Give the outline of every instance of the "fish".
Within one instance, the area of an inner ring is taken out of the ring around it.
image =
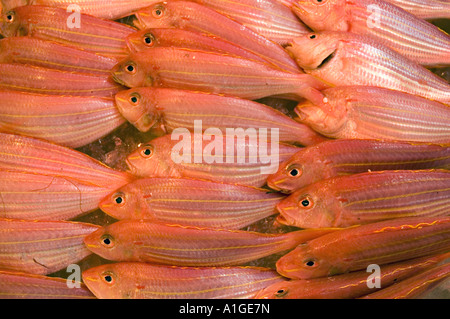
[[[446,0],[388,0],[386,1],[405,10],[413,14],[417,17],[423,19],[429,19],[450,18],[450,3]],[[299,0],[278,0],[283,4],[290,8]]]
[[[416,299],[445,280],[450,276],[450,262],[442,265],[438,265],[431,268],[386,288],[371,293],[365,296],[361,297],[361,299]]]
[[[83,13],[75,14],[62,8],[52,7],[37,5],[31,6],[27,5],[15,8],[2,14],[0,21],[0,32],[4,37],[21,36],[29,36],[45,40],[49,40],[73,46],[118,59],[126,57],[128,53],[125,38],[137,30],[133,27],[117,22],[88,15]]]
[[[164,87],[223,94],[252,100],[275,95],[290,95],[297,100],[307,99],[318,102],[323,101],[323,94],[319,91],[329,87],[310,75],[285,72],[271,67],[267,64],[226,54],[222,54],[175,47],[160,47],[131,54],[116,65],[111,73],[115,81],[130,88],[146,86],[151,87]]]
[[[190,31],[182,29],[172,28],[149,28],[130,34],[126,39],[127,47],[131,53],[139,52],[158,47],[177,47],[209,52],[213,52],[232,55],[252,60],[258,61],[262,63],[267,63],[267,61],[258,55],[251,52],[233,43],[210,34],[197,31]]]
[[[122,220],[103,227],[87,235],[84,239],[85,246],[94,253],[108,260],[124,262],[128,261],[153,263],[180,266],[238,266],[261,258],[292,249],[302,243],[333,231],[333,229],[316,229],[302,230],[280,234],[268,234],[242,230],[233,230],[221,228],[213,228],[161,223],[142,219],[140,220]]]
[[[402,217],[435,217],[449,214],[450,194],[450,170],[389,170],[387,171],[376,171],[336,177],[320,181],[300,189],[296,191],[277,205],[277,209],[280,213],[279,222],[285,224],[302,228],[331,227],[346,227]]]
[[[308,27],[299,19],[295,15],[290,8],[282,4],[278,1],[266,0],[242,0],[238,1],[218,0],[190,0],[192,1],[207,6],[224,15],[228,16],[233,19],[254,30],[263,36],[283,46],[290,40],[295,37],[310,31]]]
[[[209,7],[190,1],[168,1],[160,2],[140,10],[136,14],[139,24],[142,28],[176,28],[191,31],[199,31],[203,33],[208,33],[228,41],[264,58],[268,64],[285,71],[297,73],[301,71],[297,64],[281,45],[270,40],[241,23],[224,15]],[[240,4],[234,4],[224,3],[225,7],[236,9]],[[217,1],[209,1],[210,4],[215,3],[217,7]],[[248,16],[248,7],[245,15]]]
[[[295,38],[286,49],[295,57],[298,64],[303,68],[305,72],[325,82],[331,86],[375,86],[403,92],[424,97],[428,99],[448,104],[450,100],[450,87],[447,82],[427,69],[386,46],[369,36],[349,32],[329,31],[323,31]]]
[[[449,254],[440,254],[440,255],[429,257],[423,257],[385,265],[380,267],[380,273],[376,275],[365,270],[356,271],[344,274],[327,277],[301,280],[292,280],[274,284],[263,289],[255,296],[255,299],[352,299],[361,297],[365,295],[378,292],[389,287],[393,288],[400,282],[436,266],[439,263],[448,258]],[[373,280],[379,280],[379,286],[374,285]]]
[[[274,270],[269,268],[244,266],[224,267],[182,267],[136,262],[120,262],[97,266],[83,271],[82,276],[83,281],[94,295],[100,299],[235,299],[243,299],[252,298],[259,290],[268,285],[285,280]]]
[[[134,177],[128,173],[112,169],[84,154],[75,150],[46,141],[19,135],[0,133],[0,203],[0,218],[7,218],[51,220],[62,220],[71,219],[97,209],[100,201],[116,189],[132,181]]]
[[[276,206],[285,196],[281,194],[271,193],[264,189],[235,184],[229,184],[206,180],[200,180],[188,178],[153,177],[137,179],[112,192],[100,202],[99,207],[102,211],[118,220],[129,219],[146,219],[163,223],[181,223],[185,225],[233,229],[240,229],[267,217],[276,214]]]
[[[429,19],[450,18],[450,2],[447,0],[389,0],[387,1],[397,6],[402,8],[407,11],[422,19]]]
[[[16,170],[22,172],[33,174],[82,180],[100,188],[111,188],[111,192],[133,180],[133,176],[126,172],[114,169],[95,159],[81,152],[68,147],[61,146],[46,140],[14,134],[4,133],[0,132],[0,169],[8,171]]]
[[[100,55],[96,53],[52,41],[38,39],[32,37],[25,36],[21,37],[9,37],[0,40],[0,63],[19,63],[60,70],[94,74],[109,75],[110,71],[117,63],[117,59]]]
[[[297,116],[296,120],[309,126],[314,130],[330,138],[338,138],[375,139],[450,144],[450,107],[443,103],[407,93],[378,87],[354,86],[339,86],[321,91],[325,95],[326,103],[314,104],[308,101],[299,103],[295,109]]]
[[[67,279],[58,277],[52,277],[21,272],[5,270],[0,270],[0,297],[3,299],[95,299],[95,297],[83,282],[69,280],[73,287],[69,287]]]
[[[156,0],[141,0],[137,1],[133,0],[116,0],[110,1],[104,0],[100,1],[96,0],[72,0],[69,2],[65,0],[2,0],[3,10],[6,11],[22,6],[39,5],[44,6],[61,8],[65,10],[73,10],[71,12],[80,12],[84,14],[106,19],[114,20],[132,15],[136,11],[159,1]]]
[[[259,129],[257,128],[278,129],[279,139],[282,142],[306,145],[313,145],[327,140],[305,125],[297,122],[271,107],[253,101],[212,93],[165,88],[139,87],[121,91],[115,95],[116,105],[122,115],[141,132],[146,132],[156,126],[161,126],[165,132],[169,133],[180,127],[187,128],[190,132],[194,130],[196,121],[202,121],[202,125],[205,131],[209,128],[217,128],[224,131],[228,128]]]
[[[268,177],[267,184],[271,189],[285,193],[290,193],[319,181],[338,176],[362,173],[369,171],[396,170],[414,170],[439,168],[450,169],[450,146],[430,143],[417,143],[387,140],[363,139],[335,139],[304,148],[300,150],[285,162],[281,164],[278,171]]]
[[[5,90],[0,92],[0,131],[5,132],[25,135],[47,140],[54,143],[73,148],[77,148],[95,141],[111,132],[127,121],[118,110],[112,98],[81,96],[53,95],[47,95]]]
[[[41,275],[47,275],[62,269],[70,265],[78,262],[93,253],[84,245],[84,237],[99,229],[100,226],[87,223],[64,221],[27,220],[13,219],[0,219],[0,268],[4,269],[17,271]]]
[[[187,130],[176,131],[142,144],[128,155],[126,161],[129,173],[138,178],[158,176],[163,177],[184,177],[211,180],[218,182],[231,183],[257,187],[265,186],[268,175],[275,172],[278,168],[279,163],[285,161],[298,151],[300,147],[265,139],[264,134],[258,139],[254,131],[234,130],[224,134],[216,134],[211,142],[212,135],[203,135],[201,130],[192,133]],[[203,140],[208,142],[203,144]]]
[[[278,260],[276,265],[278,273],[292,279],[308,279],[341,274],[353,271],[367,269],[368,265],[375,264],[381,266],[389,263],[398,262],[409,259],[422,257],[445,253],[448,253],[450,246],[450,216],[420,218],[419,217],[399,218],[342,229],[319,237],[299,246],[283,256]]]
[[[0,90],[12,90],[32,93],[52,95],[86,96],[107,97],[112,97],[122,89],[124,88],[115,82],[108,74],[103,75],[80,72],[65,71],[42,67],[19,63],[0,63]]]
[[[293,4],[292,9],[300,19],[316,32],[325,31],[339,31],[367,35],[396,51],[407,58],[419,64],[429,66],[450,64],[450,36],[434,25],[386,1],[380,0],[362,0],[358,1],[336,0],[330,0],[325,4],[321,1],[298,1]]]

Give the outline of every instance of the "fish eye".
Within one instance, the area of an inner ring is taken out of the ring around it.
[[[147,158],[151,157],[153,154],[153,147],[151,145],[147,145],[143,147],[140,153],[142,157]]]
[[[147,46],[151,47],[153,46],[155,42],[155,38],[153,34],[149,33],[147,33],[146,35],[145,33],[143,40],[144,40],[144,44]]]
[[[6,19],[8,23],[10,23],[14,22],[15,18],[15,12],[13,11],[9,11],[6,15]]]
[[[125,203],[125,195],[122,193],[117,193],[113,195],[113,202],[118,205],[121,206],[123,206]]]
[[[314,39],[317,37],[315,36],[317,35],[313,34],[309,36],[310,39]]]
[[[140,95],[138,93],[134,92],[135,93],[130,94],[129,102],[134,106],[135,106],[139,105],[140,99]]]
[[[285,296],[286,294],[287,296],[288,290],[283,288],[281,289],[279,289],[275,294],[275,296],[280,298]]]
[[[101,237],[101,244],[105,247],[110,248],[114,247],[114,241],[112,236],[108,234],[106,234]]]
[[[312,207],[314,203],[310,196],[308,195],[305,196],[299,199],[299,206],[302,208],[310,208]]]
[[[164,13],[164,6],[160,5],[158,5],[152,10],[152,14],[154,18],[159,18],[163,17]]]
[[[304,264],[308,267],[315,267],[317,265],[315,261],[311,259],[307,259],[309,260],[306,260]]]
[[[125,65],[125,71],[130,74],[135,74],[136,72],[136,68],[134,64],[133,63],[129,63]]]
[[[109,285],[114,285],[115,281],[115,279],[112,273],[110,272],[103,272],[101,276],[103,281]]]
[[[291,165],[286,168],[287,172],[287,174],[291,177],[300,177],[302,175],[302,171],[301,168],[298,167],[298,165],[293,164],[295,165]]]

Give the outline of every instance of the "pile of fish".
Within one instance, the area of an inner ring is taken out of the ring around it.
[[[350,1],[244,0],[140,1],[58,0],[1,0],[0,44],[0,298],[410,298],[420,298],[450,276],[450,84],[431,70],[450,66],[450,36],[427,20],[450,18],[450,3],[446,0],[372,0]]]

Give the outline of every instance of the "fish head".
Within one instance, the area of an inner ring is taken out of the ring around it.
[[[147,75],[147,73],[145,69],[142,65],[137,59],[134,59],[134,55],[130,55],[129,57],[121,61],[115,65],[111,71],[112,78],[118,83],[130,88],[134,87],[147,86],[153,86],[153,81],[151,75]]]
[[[90,291],[99,299],[124,299],[133,297],[133,289],[136,289],[136,284],[129,278],[135,278],[136,274],[133,266],[135,263],[125,263],[111,263],[98,266],[87,269],[82,272],[82,279]]]
[[[173,169],[171,166],[171,146],[166,139],[171,136],[169,135],[168,135],[155,139],[147,143],[140,144],[137,149],[128,155],[126,162],[132,174],[139,177],[166,176],[177,177],[174,173]]]
[[[310,151],[310,148],[304,148],[299,151],[289,159],[281,164],[278,171],[274,174],[270,175],[267,180],[267,185],[272,189],[286,193],[291,193],[296,190],[307,186],[320,179],[323,174],[326,170],[325,165]]]
[[[307,25],[312,29],[316,31],[330,30],[339,31],[348,31],[349,28],[346,19],[346,2],[349,0],[300,0],[294,2],[291,8],[298,17]]]
[[[334,220],[329,217],[334,215],[328,213],[329,209],[329,198],[324,195],[322,189],[318,189],[313,185],[299,189],[291,194],[286,198],[280,201],[277,206],[277,209],[280,214],[276,221],[282,224],[303,228],[333,227]]]
[[[138,20],[140,25],[146,28],[181,28],[184,20],[183,8],[180,6],[171,2],[159,2],[152,5],[142,9],[136,12],[136,16]]]
[[[283,256],[277,261],[276,266],[277,272],[288,278],[297,279],[307,279],[327,276],[333,267],[327,260],[320,258],[314,254],[309,247],[308,242],[298,246],[293,250]]]
[[[112,234],[108,226],[104,226],[99,229],[84,237],[84,241],[85,245],[89,250],[105,259],[112,260],[118,260],[115,253],[120,245],[118,242],[121,238],[116,238],[116,236]]]
[[[299,103],[295,109],[295,112],[298,116],[297,120],[309,126],[314,130],[323,135],[332,137],[344,128],[348,122],[348,112],[346,103],[341,103],[328,96],[326,92],[322,91],[325,97],[322,104],[314,104],[308,101]]]
[[[27,30],[22,25],[19,11],[15,9],[11,9],[2,13],[0,20],[0,32],[4,37],[23,36],[27,35]]]
[[[126,38],[126,42],[129,49],[132,53],[143,51],[147,49],[152,48],[159,46],[159,40],[155,32],[150,29],[145,29],[131,34]]]
[[[129,90],[125,90],[118,92],[115,96],[116,105],[120,113],[133,125],[141,132],[147,132],[159,122],[161,116],[158,108],[156,92],[151,88],[136,87]]]
[[[278,282],[271,285],[261,290],[255,295],[254,299],[296,299],[293,294],[294,294],[296,290],[301,289],[298,284],[294,284],[298,281],[281,281],[283,282]]]
[[[140,214],[147,211],[146,201],[142,199],[142,195],[139,190],[134,183],[129,183],[102,199],[99,204],[99,208],[105,213],[114,218],[119,220],[133,218],[139,218]]]
[[[323,68],[332,61],[337,52],[340,47],[340,39],[331,33],[325,32],[321,33],[313,32],[297,37],[287,44],[286,49],[293,57],[301,68],[307,73]]]

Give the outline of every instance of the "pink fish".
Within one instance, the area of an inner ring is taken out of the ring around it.
[[[430,71],[380,43],[371,37],[347,32],[324,31],[320,33],[314,33],[294,39],[287,49],[295,56],[298,64],[309,74],[333,86],[371,86],[382,87],[393,90],[401,91],[444,103],[450,103],[450,87],[447,82]]]
[[[244,25],[254,30],[263,36],[282,45],[284,45],[293,38],[302,34],[309,32],[309,30],[296,16],[289,8],[278,1],[268,0],[243,0],[231,2],[226,0],[191,0],[211,8],[238,21]]]
[[[114,20],[131,15],[136,11],[159,1],[157,0],[140,0],[138,1],[132,0],[72,0],[68,2],[65,0],[1,0],[4,12],[20,6],[37,5],[61,8],[65,10],[69,10],[71,5],[75,5],[79,8],[81,13],[91,15],[97,17]]]
[[[119,263],[106,264],[85,270],[82,274],[83,281],[96,297],[102,299],[231,299],[252,298],[259,290],[271,284],[285,280],[272,269],[257,267],[182,267],[155,265],[149,263],[135,262],[123,262]]]
[[[84,146],[106,135],[126,122],[117,109],[112,98],[108,98],[81,96],[47,95],[33,94],[17,91],[0,91],[0,131],[19,134],[45,139],[51,142],[73,148]]]
[[[103,74],[103,75],[87,73],[57,70],[48,68],[18,63],[0,63],[0,88],[4,90],[13,90],[33,93],[55,95],[69,95],[107,97],[112,97],[124,87],[113,81],[109,74]]]
[[[127,55],[127,49],[125,41],[126,37],[136,30],[131,27],[111,20],[103,19],[80,13],[79,17],[75,18],[72,12],[62,8],[50,7],[38,5],[31,6],[27,5],[15,8],[2,14],[0,21],[0,31],[5,37],[18,36],[30,36],[46,40],[50,40],[61,43],[66,44],[112,57],[121,58]]]
[[[321,180],[343,175],[362,173],[370,171],[410,169],[412,170],[438,168],[450,168],[450,146],[425,143],[417,143],[393,141],[354,139],[338,139],[325,142],[299,150],[295,155],[280,166],[278,172],[268,177],[267,183],[270,188],[286,193],[290,193],[301,188]]]
[[[419,18],[425,19],[429,19],[450,18],[450,2],[447,0],[388,0],[388,2],[400,7],[409,12],[413,14]]]
[[[333,138],[381,139],[388,140],[436,143],[450,143],[450,108],[445,104],[418,96],[398,91],[377,87],[351,86],[340,86],[322,91],[327,101],[315,105],[310,102],[300,103],[295,110],[299,117],[298,120],[324,135]]]
[[[219,182],[234,183],[251,186],[260,187],[266,183],[267,175],[278,169],[279,163],[287,159],[298,151],[299,147],[259,139],[253,135],[240,135],[226,134],[216,135],[214,141],[210,141],[211,135],[202,136],[201,132],[191,133],[186,129],[183,134],[167,135],[160,137],[142,145],[127,157],[127,163],[132,174],[139,177],[161,176],[166,177],[186,177],[211,180]]]
[[[295,248],[298,245],[312,239],[334,231],[334,229],[318,229],[302,230],[280,234],[267,234],[242,230],[231,230],[220,228],[197,227],[175,224],[156,223],[148,220],[122,220],[102,228],[86,236],[84,240],[86,247],[96,254],[108,260],[121,261],[133,261],[182,266],[233,266],[241,265],[254,260]]]
[[[266,190],[242,185],[221,183],[213,181],[184,178],[150,177],[136,180],[121,187],[103,199],[99,206],[104,212],[116,219],[148,219],[168,223],[181,223],[185,225],[201,226],[234,229],[240,229],[276,213],[276,206],[285,196],[275,193],[271,193]]]
[[[294,279],[308,279],[341,274],[352,271],[365,269],[372,264],[383,265],[404,260],[449,252],[450,244],[450,216],[421,218],[421,217],[400,218],[342,229],[319,237],[299,246],[279,259],[277,263],[277,271],[284,276]]]
[[[376,287],[376,285],[370,285],[372,281],[371,275],[366,270],[356,271],[344,274],[326,277],[302,280],[294,280],[276,283],[260,291],[255,298],[260,299],[351,299],[360,297],[369,293],[370,294],[379,292],[390,287],[393,289],[401,282],[433,267],[444,260],[449,257],[449,253],[430,257],[423,257],[396,263],[384,265],[380,267],[379,282],[381,287]]]
[[[70,219],[97,209],[101,200],[116,189],[130,182],[132,178],[129,174],[114,170],[80,152],[41,140],[16,135],[0,133],[0,170],[2,171],[0,185],[1,200],[0,217],[5,218],[54,220]]]
[[[38,39],[31,37],[26,36],[22,37],[11,37],[0,40],[0,62],[5,63],[20,63],[61,70],[97,74],[109,74],[110,71],[117,62],[114,58],[103,56],[90,51],[85,50],[51,41]]]
[[[450,2],[447,0],[387,0],[387,1],[415,15],[416,17],[424,19],[429,19],[450,18]],[[291,7],[299,0],[277,0],[286,6]]]
[[[146,28],[165,28],[169,27],[182,29],[192,31],[198,31],[216,36],[235,44],[263,58],[272,65],[289,72],[301,72],[298,66],[286,51],[278,44],[269,40],[252,29],[208,7],[194,2],[186,1],[167,1],[165,2],[160,2],[149,7],[138,11],[136,15],[139,21],[140,26]],[[231,7],[238,8],[240,4],[231,5],[223,0],[222,4],[226,7]],[[248,6],[245,14],[248,15]]]
[[[328,86],[313,77],[306,74],[285,72],[260,62],[226,54],[171,47],[161,47],[135,53],[120,62],[112,71],[113,78],[119,83],[129,87],[149,86],[154,87],[167,87],[181,89],[224,94],[252,100],[275,95],[288,95],[297,100],[305,98],[318,102],[322,101],[323,95],[319,92]]]
[[[445,65],[450,64],[450,36],[430,23],[388,2],[381,0],[361,0],[357,1],[339,0],[330,0],[325,3],[317,1],[297,1],[292,7],[293,11],[310,27],[315,31],[340,31],[368,35],[376,39],[381,43],[393,49],[415,62],[425,65]]]
[[[92,253],[84,246],[84,237],[99,229],[99,226],[86,223],[63,221],[44,221],[12,219],[0,219],[0,243],[1,247],[0,254],[0,268],[36,274],[46,275],[55,272],[80,261]]]
[[[252,101],[223,95],[166,88],[139,87],[117,93],[115,97],[117,106],[122,115],[132,124],[143,133],[156,126],[160,126],[167,132],[171,133],[175,128],[182,127],[194,131],[196,121],[202,121],[203,129],[217,128],[225,132],[227,128],[260,129],[258,128],[278,129],[279,139],[282,142],[310,145],[327,140],[305,125],[297,122],[268,106]]]
[[[68,286],[68,280],[64,278],[54,277],[4,270],[0,270],[0,294],[2,299],[95,299],[95,297],[89,290],[84,283],[69,280],[70,284],[74,284],[73,288]]]
[[[446,170],[430,170],[406,171],[402,170],[390,171],[369,172],[331,178],[320,181],[298,190],[276,206],[281,215],[279,221],[286,224],[303,228],[332,227],[347,227],[360,224],[364,224],[401,217],[421,217],[442,216],[448,214],[448,209],[450,202],[450,172]]]
[[[233,43],[218,37],[206,33],[174,28],[150,28],[133,33],[126,38],[127,45],[131,53],[138,52],[158,47],[177,47],[210,52],[215,52],[224,54],[228,54],[265,63],[268,63],[265,59]]]
[[[448,278],[450,275],[450,263],[446,263],[446,264],[435,266],[425,271],[415,275],[391,286],[371,293],[361,298],[363,299],[413,299],[417,298],[437,285]]]

